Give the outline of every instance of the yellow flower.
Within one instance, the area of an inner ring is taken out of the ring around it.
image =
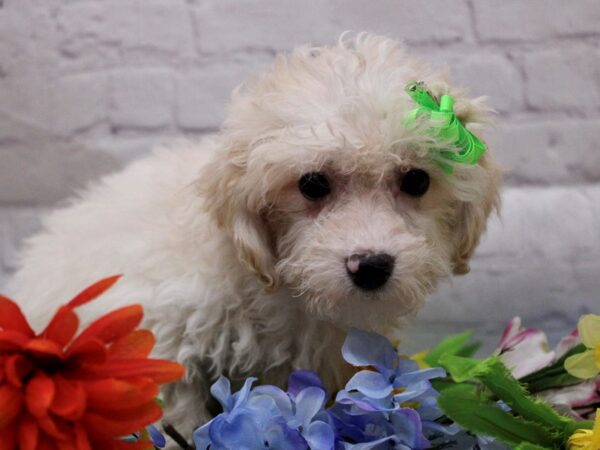
[[[585,429],[579,429],[569,438],[568,445],[568,450],[600,450],[600,408],[596,412],[596,416],[593,430]]]
[[[426,363],[425,359],[430,351],[426,350],[418,353],[416,353],[410,356],[410,358],[414,360],[418,363],[419,369],[425,369],[431,367]]]
[[[584,379],[595,378],[600,372],[600,316],[590,314],[582,317],[579,322],[578,326],[579,336],[583,343],[588,348],[584,352],[570,356],[565,362],[565,369],[571,374],[576,377]]]

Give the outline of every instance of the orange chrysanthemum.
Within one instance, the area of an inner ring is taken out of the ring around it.
[[[7,298],[0,296],[0,450],[137,450],[151,447],[148,442],[124,442],[118,438],[136,432],[159,419],[163,413],[155,400],[159,385],[177,380],[183,375],[183,367],[173,362],[147,358],[154,345],[154,336],[149,330],[136,330],[143,317],[142,306],[134,305],[118,309],[100,318],[75,337],[80,322],[73,309],[97,298],[120,278],[116,276],[102,280],[83,291],[67,304],[59,309],[44,331],[38,334],[33,331],[18,306]]]

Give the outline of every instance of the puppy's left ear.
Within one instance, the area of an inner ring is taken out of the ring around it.
[[[485,232],[488,218],[491,212],[500,208],[500,187],[502,175],[501,169],[495,162],[493,157],[488,148],[478,163],[477,172],[468,182],[472,194],[467,201],[461,201],[458,210],[455,223],[453,227],[455,243],[453,272],[458,275],[469,273],[469,261],[479,243],[481,235]],[[473,122],[478,123],[487,122],[483,119],[489,111],[482,103],[483,99],[477,99],[457,102],[455,111],[460,121],[464,124]]]
[[[481,236],[486,228],[488,218],[491,212],[498,209],[500,205],[500,199],[499,195],[501,172],[488,153],[478,162],[484,172],[476,181],[477,197],[471,200],[460,202],[454,226],[454,239],[455,239],[453,272],[458,275],[469,273],[469,261],[479,242]]]
[[[245,181],[246,173],[247,149],[242,146],[236,146],[231,144],[219,149],[215,159],[205,167],[199,181],[200,188],[205,200],[206,209],[220,227],[226,231],[230,236],[236,251],[238,259],[252,272],[256,274],[266,289],[270,290],[276,287],[277,283],[272,245],[267,227],[261,215],[261,207],[257,202],[261,197],[249,192]]]

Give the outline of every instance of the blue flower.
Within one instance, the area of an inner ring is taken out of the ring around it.
[[[356,329],[352,329],[348,335],[342,349],[343,358],[351,364],[358,367],[372,367],[377,370],[361,370],[350,379],[346,386],[346,391],[355,390],[372,399],[382,399],[392,394],[398,403],[407,402],[429,390],[431,386],[428,380],[446,376],[445,371],[441,368],[419,369],[416,361],[406,358],[400,358],[389,340],[379,335]]]
[[[308,387],[317,387],[323,390],[327,395],[327,391],[322,381],[318,375],[314,372],[309,370],[299,370],[292,372],[288,380],[288,393],[294,398],[299,392]]]
[[[356,373],[336,396],[336,403],[329,411],[334,420],[337,432],[347,449],[360,450],[385,448],[412,449],[422,449],[430,447],[425,434],[438,426],[435,421],[443,415],[437,406],[438,392],[431,386],[430,379],[445,376],[445,370],[436,368],[420,370],[416,361],[399,357],[391,343],[385,338],[373,333],[352,329],[348,335],[342,350],[345,360],[355,366],[363,369]]]
[[[249,377],[240,391],[232,394],[229,380],[221,376],[211,388],[211,393],[222,404],[223,412],[208,423],[195,431],[193,437],[197,450],[209,449],[214,450],[237,449],[241,450],[278,449],[286,450],[291,449],[334,450],[335,440],[333,429],[328,423],[329,417],[324,410],[326,394],[319,380],[312,377],[305,378],[305,373],[299,375],[295,380],[312,379],[311,383],[318,380],[316,385],[305,387],[292,397],[275,386],[260,386],[253,389],[252,385],[255,379]]]

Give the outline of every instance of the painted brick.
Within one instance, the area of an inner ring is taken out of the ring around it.
[[[600,35],[600,4],[595,0],[582,0],[574,3],[557,0],[529,0],[525,2],[517,0],[478,0],[473,3],[475,14],[477,34],[484,40],[508,41],[529,40],[543,40],[559,36],[581,36],[591,34]]]
[[[134,69],[114,72],[111,76],[110,87],[110,119],[113,126],[117,128],[137,128],[148,129],[166,127],[172,123],[173,115],[172,108],[174,92],[174,79],[169,71],[157,69]]]
[[[489,133],[489,146],[506,170],[506,181],[513,185],[526,184],[543,184],[600,182],[600,159],[598,155],[598,144],[600,140],[600,120],[555,120],[530,123],[508,122],[500,123],[496,129]]]
[[[192,130],[212,128],[218,128],[222,123],[232,90],[238,85],[253,76],[257,75],[268,62],[265,58],[255,58],[249,61],[236,62],[229,64],[220,64],[203,67],[201,71],[178,74],[177,81],[176,116],[178,125],[183,129]]]
[[[504,113],[513,113],[523,109],[524,104],[523,93],[523,82],[519,71],[508,58],[502,55],[486,53],[475,53],[453,60],[450,64],[451,77],[458,85],[465,86],[471,96],[485,96],[489,98],[488,104],[497,111]]]
[[[84,73],[60,78],[53,88],[54,109],[56,113],[53,117],[55,130],[61,134],[70,134],[79,132],[108,119],[108,75],[104,73]]]
[[[47,130],[5,117],[0,123],[0,206],[4,203],[12,205],[47,205],[63,199],[99,176],[114,169],[116,165],[113,157],[103,152],[88,148],[80,142],[58,137]]]
[[[262,0],[211,0],[200,3],[194,12],[199,47],[202,51],[211,53],[253,49],[272,50],[287,50],[297,45],[309,43],[323,43],[330,42],[336,33],[331,22],[331,4],[325,0],[316,0],[309,2],[300,2],[293,0],[281,0],[277,2],[270,2]]]
[[[467,276],[455,278],[452,284],[444,284],[419,317],[419,323],[445,323],[499,331],[501,324],[518,314],[533,325],[551,324],[566,331],[574,327],[580,313],[597,310],[600,285],[595,269],[600,261],[600,186],[589,187],[515,188],[504,190],[502,220],[493,220],[471,264],[472,271]]]
[[[165,58],[175,55],[189,57],[194,53],[194,44],[192,23],[186,3],[182,0],[114,0],[106,1],[67,2],[58,8],[56,22],[59,39],[59,49],[62,54],[72,59],[83,59],[93,66],[102,65],[106,60],[114,62],[121,56],[133,57],[141,54]]]
[[[600,50],[596,47],[582,47],[580,48],[546,50],[538,52],[532,52],[525,55],[524,61],[526,96],[529,105],[539,110],[553,110],[562,109],[570,111],[578,111],[597,110],[600,103]]]
[[[4,208],[0,216],[0,269],[3,274],[7,276],[17,268],[18,250],[23,240],[32,235],[40,229],[40,219],[45,211],[43,208],[12,208]]]
[[[471,35],[469,10],[465,1],[459,0],[450,2],[442,0],[433,0],[419,3],[417,7],[414,2],[407,0],[381,0],[367,3],[363,0],[333,0],[334,8],[334,22],[339,30],[370,31],[395,37],[409,43],[446,43],[464,41]]]

